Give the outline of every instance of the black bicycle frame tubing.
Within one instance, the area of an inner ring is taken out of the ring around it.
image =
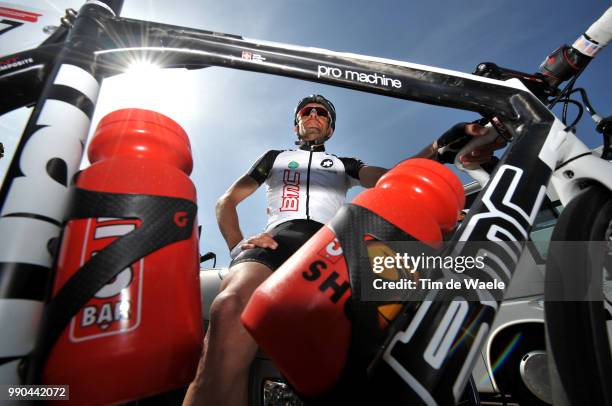
[[[489,116],[495,113],[509,120],[516,120],[518,116],[507,100],[518,91],[511,87],[501,86],[499,81],[474,80],[475,76],[433,68],[419,69],[417,65],[368,57],[363,57],[309,48],[244,39],[238,36],[169,25],[120,18],[107,21],[109,37],[100,40],[107,43],[107,49],[98,53],[99,64],[113,72],[125,70],[131,63],[146,60],[162,67],[178,67],[197,68],[211,65],[291,77],[425,103],[474,111]]]
[[[432,404],[456,404],[459,400],[491,327],[503,297],[502,290],[493,289],[489,290],[478,290],[477,294],[468,295],[458,290],[432,290],[426,293],[426,299],[414,316],[391,335],[385,345],[382,357],[385,364],[381,368],[390,368],[406,382],[413,392],[412,400]],[[545,147],[551,127],[545,120],[531,125],[517,136],[502,159],[486,187],[480,193],[462,224],[449,245],[458,244],[451,254],[456,257],[484,257],[485,269],[463,271],[462,276],[486,282],[502,281],[508,286],[524,247],[529,232],[545,196],[545,190],[553,170],[552,166],[538,157]],[[431,280],[446,281],[453,278],[453,272],[444,272]],[[451,336],[453,340],[446,345],[444,340]],[[523,107],[534,106],[528,102]]]
[[[31,54],[43,53],[51,49],[58,52],[53,64],[44,68],[49,71],[39,97],[19,142],[0,191],[0,303],[3,312],[20,314],[25,325],[35,324],[39,317],[36,305],[44,300],[50,286],[51,268],[55,256],[52,252],[53,241],[59,237],[67,208],[70,182],[80,163],[102,77],[95,69],[94,52],[98,50],[96,42],[88,39],[101,35],[100,31],[104,28],[95,23],[103,16],[112,15],[113,10],[98,1],[83,6],[77,19],[65,42],[57,46],[44,46]],[[0,359],[0,367],[25,355],[15,347],[3,348],[4,358]],[[11,337],[11,342],[31,342],[32,337]],[[24,72],[16,72],[14,84],[21,85]],[[21,98],[27,102],[29,94]]]
[[[62,47],[62,44],[52,44],[6,56],[0,60],[0,88],[2,91],[0,94],[0,115],[21,107],[33,105],[38,99],[47,80],[50,68]]]
[[[34,105],[41,94],[43,86],[47,81],[50,69],[54,64],[55,59],[60,52],[69,30],[67,26],[61,25],[44,41],[38,47],[2,57],[0,61],[0,96],[0,115],[21,107]]]
[[[480,193],[455,240],[472,241],[502,240],[490,254],[501,261],[488,263],[492,278],[509,281],[532,223],[552,171],[552,163],[545,163],[540,157],[555,120],[550,111],[528,92],[494,80],[419,65],[245,39],[236,36],[161,24],[112,17],[102,13],[88,17],[97,19],[92,25],[104,28],[85,40],[92,50],[97,43],[96,60],[99,67],[112,74],[143,58],[165,67],[199,68],[212,65],[286,76],[419,102],[479,112],[486,116],[496,116],[514,136],[515,140],[505,154],[487,187]],[[397,332],[389,341],[384,361],[405,381],[417,400],[432,404],[436,403],[448,404],[458,399],[468,379],[480,345],[491,325],[501,297],[494,292],[482,291],[476,300],[433,301],[440,292],[431,291],[428,297],[433,305],[423,306],[421,312],[411,320],[410,326],[417,328],[419,340],[412,341],[401,335],[408,329]],[[424,354],[435,344],[434,337],[439,330],[451,335],[457,344],[451,352],[438,353],[439,365],[429,365]],[[395,359],[394,352],[410,345],[411,358]],[[4,209],[10,184],[16,176],[13,172],[0,197]],[[475,332],[471,340],[459,340],[459,332]],[[36,134],[37,119],[28,125],[29,137]],[[21,216],[25,219],[49,223],[48,218]],[[442,323],[443,315],[451,313],[450,323]],[[455,255],[470,254],[456,250]],[[74,46],[69,38],[69,49]]]

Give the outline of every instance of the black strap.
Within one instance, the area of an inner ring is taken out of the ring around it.
[[[341,208],[337,215],[333,218],[329,225],[334,232],[342,248],[350,279],[352,293],[350,311],[352,326],[350,357],[351,368],[357,367],[361,370],[359,380],[365,378],[365,371],[369,363],[374,360],[379,348],[385,340],[388,332],[379,329],[377,308],[382,302],[362,298],[362,288],[373,292],[372,284],[377,275],[373,273],[364,236],[370,235],[374,240],[387,242],[418,241],[413,237],[375,213],[358,205],[347,204]],[[424,244],[418,248],[423,252],[433,252],[432,248]],[[404,298],[397,296],[398,302]]]
[[[378,307],[382,301],[367,300],[362,294],[362,288],[370,286],[377,275],[373,273],[364,236],[371,236],[374,240],[383,241],[399,253],[401,242],[397,245],[391,242],[418,241],[413,237],[375,213],[359,205],[347,204],[342,207],[328,225],[334,232],[341,246],[349,275],[352,292],[349,308],[349,317],[351,321],[351,340],[347,362],[338,381],[330,391],[315,398],[304,399],[309,406],[328,406],[340,404],[376,404],[381,397],[380,391],[374,386],[378,384],[369,377],[369,366],[376,361],[381,347],[387,339],[388,331],[381,331],[378,322]],[[423,244],[422,252],[430,252],[434,250]],[[397,297],[401,302],[402,296]]]
[[[366,242],[363,236],[370,235],[378,241],[416,240],[403,231],[371,211],[360,206],[349,204],[343,206],[330,223],[330,226],[334,232],[341,246],[348,270],[352,292],[351,304],[352,340],[351,346],[358,354],[358,358],[367,358],[374,349],[375,344],[381,342],[380,330],[377,326],[377,307],[380,302],[362,300],[362,287],[372,283],[374,277],[368,255]]]
[[[141,226],[122,236],[90,258],[65,284],[58,293],[45,307],[39,338],[28,373],[28,382],[38,382],[43,363],[56,341],[73,316],[105,285],[123,270],[147,255],[175,242],[190,238],[193,232],[197,208],[196,204],[185,199],[161,196],[134,194],[119,194],[76,189],[73,204],[68,220],[100,217],[137,218],[142,221]]]

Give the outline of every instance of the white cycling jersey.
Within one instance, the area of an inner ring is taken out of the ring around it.
[[[348,189],[359,184],[358,173],[364,165],[362,161],[352,158],[340,158],[325,152],[324,146],[317,146],[312,150],[306,149],[279,151],[281,150],[270,150],[260,157],[247,173],[257,181],[260,185],[265,182],[268,188],[267,193],[267,209],[268,219],[266,231],[283,222],[296,219],[309,219],[325,224],[333,217],[345,201],[346,194]]]

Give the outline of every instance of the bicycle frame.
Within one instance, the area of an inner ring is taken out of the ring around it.
[[[162,67],[199,68],[217,66],[285,76],[407,100],[477,112],[487,117],[498,117],[504,130],[514,139],[487,184],[478,197],[453,241],[494,241],[498,245],[491,249],[487,266],[489,276],[508,284],[556,166],[588,151],[538,99],[517,80],[504,82],[452,71],[385,59],[247,39],[237,36],[117,17],[123,0],[89,1],[82,8],[66,38],[64,31],[38,48],[5,57],[3,61],[14,60],[14,66],[0,72],[1,94],[18,94],[13,98],[1,98],[0,113],[37,102],[18,145],[0,193],[0,270],[3,278],[16,279],[40,287],[26,294],[16,288],[0,298],[0,308],[10,308],[12,300],[27,299],[43,304],[54,258],[47,252],[47,240],[59,236],[65,217],[69,195],[69,181],[78,169],[102,78],[119,72],[132,61],[140,59],[153,60]],[[388,344],[384,358],[413,391],[415,398],[428,404],[457,402],[463,390],[502,298],[498,292],[479,291],[479,301],[469,301],[460,297],[442,302],[437,306],[422,306],[407,329],[418,329],[426,339],[416,342],[399,330]],[[475,339],[452,352],[447,347],[443,352],[444,361],[439,368],[428,364],[423,357],[408,366],[393,357],[390,350],[396,345],[409,345],[413,353],[426,352],[443,329],[445,336],[455,337],[462,331],[473,331]],[[571,165],[575,173],[596,164],[604,174],[610,164],[602,160],[582,157]],[[576,191],[575,182],[568,183],[560,173],[554,185],[568,201]],[[445,325],[422,322],[447,312],[455,312]],[[453,255],[476,255],[465,247]],[[602,178],[602,183],[612,190],[612,180]],[[435,300],[439,292],[430,291],[427,300]],[[36,197],[42,194],[49,197],[43,203]]]
[[[605,174],[610,173],[610,162],[593,155],[589,149],[573,134],[568,133],[566,145],[561,146],[559,163],[551,179],[550,185],[556,192],[564,206],[576,196],[583,188],[585,183],[596,182],[601,184],[612,191],[612,179]]]

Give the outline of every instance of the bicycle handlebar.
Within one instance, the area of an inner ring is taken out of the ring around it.
[[[597,21],[590,26],[585,33],[588,37],[597,42],[601,48],[605,47],[612,39],[612,7],[610,7]]]
[[[576,78],[593,58],[612,40],[612,7],[609,7],[601,17],[597,20],[576,40],[572,46],[564,45],[558,48],[550,54],[540,66],[540,72],[533,75],[499,67],[491,63],[482,63],[477,66],[475,74],[500,80],[517,79],[540,100],[545,101],[547,97],[558,93],[555,103],[563,96],[564,92],[559,93],[557,89],[560,84],[572,78]],[[488,136],[473,139],[458,152],[454,164],[457,168],[465,172],[483,186],[487,183],[490,175],[480,167],[468,169],[459,161],[458,157],[492,141],[496,138]],[[602,120],[600,116],[594,117],[597,123]],[[593,116],[592,108],[589,103],[589,112]]]

